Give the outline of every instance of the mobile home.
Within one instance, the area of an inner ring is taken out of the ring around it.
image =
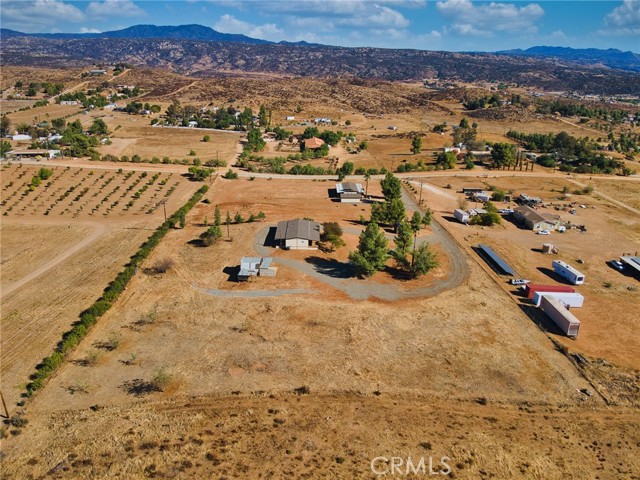
[[[552,263],[553,268],[556,273],[567,280],[571,283],[575,285],[580,285],[584,283],[585,279],[585,275],[580,272],[571,266],[564,262],[559,260],[554,260]]]

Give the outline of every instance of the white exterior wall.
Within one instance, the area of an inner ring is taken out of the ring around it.
[[[289,239],[285,241],[285,246],[290,249],[309,249],[314,248],[309,246],[309,242],[308,240],[299,238],[294,238],[296,239]]]
[[[469,215],[468,213],[461,210],[455,210],[454,213],[455,218],[462,223],[466,223],[469,219]]]
[[[572,268],[567,268],[556,261],[553,261],[552,265],[556,273],[566,279],[573,284],[578,285],[583,284],[585,279],[585,275]]]
[[[574,308],[579,308],[583,306],[584,298],[581,294],[576,292],[572,293],[568,292],[547,292],[539,291],[534,293],[533,301],[538,308],[541,305],[542,297],[552,297],[560,301],[564,304]]]

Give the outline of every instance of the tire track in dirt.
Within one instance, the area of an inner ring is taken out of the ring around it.
[[[35,270],[16,281],[3,287],[0,291],[0,299],[5,300],[14,292],[22,286],[40,276],[91,244],[101,237],[106,232],[106,225],[102,223],[92,223],[96,230],[87,237],[57,256]]]

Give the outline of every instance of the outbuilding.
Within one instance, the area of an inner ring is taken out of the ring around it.
[[[293,219],[295,220],[282,221],[278,223],[275,234],[275,240],[278,246],[287,249],[297,249],[308,250],[317,249],[317,244],[320,240],[320,223],[314,221],[303,219]]]
[[[556,273],[567,280],[571,283],[575,285],[579,285],[584,283],[585,279],[585,275],[580,272],[571,266],[564,262],[559,260],[555,260],[552,262],[552,266],[555,272]]]
[[[454,211],[454,217],[460,222],[465,224],[468,222],[470,217],[469,213],[461,209],[457,209],[455,210]]]
[[[350,182],[345,182],[341,183],[336,183],[336,192],[342,203],[359,203],[362,199],[365,191],[363,187],[360,183]]]

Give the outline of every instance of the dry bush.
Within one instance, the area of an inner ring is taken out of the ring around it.
[[[151,270],[155,273],[157,274],[161,274],[165,273],[173,267],[174,263],[175,262],[171,259],[167,258],[159,260],[158,260],[153,266]]]

